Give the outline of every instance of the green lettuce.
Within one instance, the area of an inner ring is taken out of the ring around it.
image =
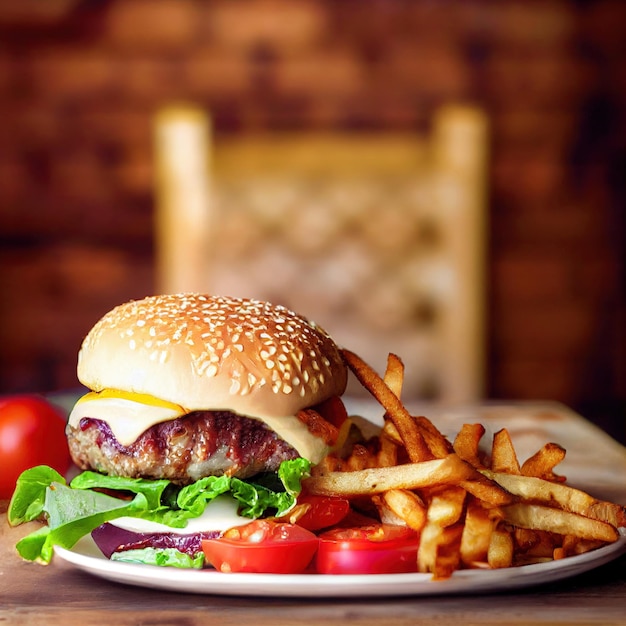
[[[70,488],[83,490],[96,488],[105,489],[109,489],[117,491],[128,491],[136,494],[140,493],[145,496],[148,504],[148,508],[158,508],[161,504],[165,491],[172,483],[168,480],[150,480],[138,478],[129,478],[105,475],[90,471],[84,471],[73,479],[70,484]]]
[[[14,526],[37,519],[43,514],[46,492],[49,486],[54,482],[65,485],[65,479],[55,470],[47,466],[37,466],[24,471],[18,478],[16,485],[7,513],[7,518],[10,525]]]
[[[111,556],[111,560],[124,562],[163,566],[168,567],[201,569],[204,564],[204,557],[203,553],[198,553],[193,557],[173,548],[158,549],[148,548],[128,550],[114,553]]]
[[[89,471],[83,472],[74,478],[69,485],[55,470],[46,466],[40,466],[27,470],[19,477],[7,514],[9,522],[13,526],[40,518],[46,519],[47,525],[21,539],[16,546],[19,553],[24,559],[48,563],[52,559],[54,545],[70,548],[81,538],[102,524],[120,517],[129,516],[155,521],[176,528],[185,528],[188,519],[201,516],[209,502],[219,495],[228,493],[238,501],[240,514],[251,519],[271,515],[281,516],[292,508],[301,489],[301,482],[310,472],[310,463],[303,458],[282,462],[277,474],[260,476],[247,481],[228,476],[206,477],[182,488],[166,480],[150,480],[108,476]],[[182,559],[171,554],[146,554],[144,562],[160,562],[170,565]],[[113,497],[98,490],[116,491],[123,497]]]
[[[82,537],[104,523],[123,516],[132,516],[138,511],[147,508],[146,497],[138,493],[133,500],[127,501],[96,492],[75,490],[60,483],[53,482],[47,489],[43,510],[47,518],[47,525],[21,539],[16,545],[18,553],[25,559],[49,563],[53,555],[53,546],[58,545],[69,549]]]

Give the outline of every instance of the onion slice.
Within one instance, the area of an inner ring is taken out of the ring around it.
[[[112,554],[116,552],[152,547],[158,549],[173,548],[192,556],[202,551],[202,540],[219,538],[221,531],[211,531],[184,535],[173,533],[142,533],[126,530],[109,523],[105,523],[92,531],[91,535],[97,546],[106,558],[110,559]]]

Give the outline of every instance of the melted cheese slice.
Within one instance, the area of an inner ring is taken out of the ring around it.
[[[77,427],[82,418],[94,418],[106,422],[121,445],[127,446],[131,444],[146,430],[156,424],[178,418],[189,412],[181,406],[161,400],[149,395],[107,389],[100,392],[90,392],[79,399],[69,415],[68,422],[73,427]],[[303,457],[316,464],[328,453],[329,449],[323,440],[311,434],[305,425],[295,416],[254,418],[265,423],[280,437],[292,446]]]

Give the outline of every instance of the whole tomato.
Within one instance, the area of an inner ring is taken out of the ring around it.
[[[65,434],[65,419],[61,412],[42,397],[34,395],[13,395],[0,398],[0,499],[7,499],[12,496],[18,476],[25,470],[37,465],[48,465],[62,474],[66,473],[70,465],[70,459],[67,441]]]

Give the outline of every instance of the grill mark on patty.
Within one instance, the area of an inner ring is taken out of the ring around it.
[[[180,484],[188,484],[205,476],[226,474],[246,478],[265,471],[276,471],[282,461],[299,457],[297,451],[261,421],[225,411],[196,411],[176,419],[156,424],[146,430],[132,444],[125,446],[118,441],[106,421],[89,417],[81,418],[78,427],[67,426],[68,441],[73,460],[79,468],[93,470],[119,476],[151,478],[166,478]]]

